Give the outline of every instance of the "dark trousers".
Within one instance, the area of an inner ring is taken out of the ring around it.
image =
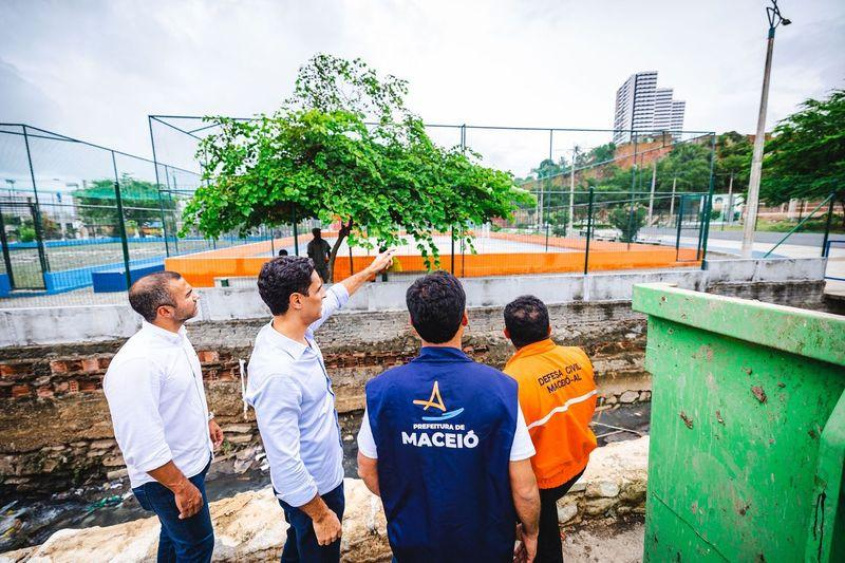
[[[180,521],[174,493],[156,481],[133,489],[134,494],[143,508],[156,514],[161,524],[157,559],[159,563],[183,562],[188,563],[210,562],[214,546],[214,537],[205,487],[205,476],[210,466],[210,462],[201,473],[188,480],[200,490],[203,500],[203,507],[196,515]]]
[[[535,560],[538,563],[563,563],[562,546],[557,509],[557,501],[562,498],[582,475],[583,471],[570,480],[556,488],[548,489],[539,489],[541,504],[537,556]]]
[[[280,500],[279,502],[284,511],[285,519],[289,525],[287,532],[287,537],[281,557],[282,563],[336,563],[340,561],[340,539],[327,546],[321,546],[317,543],[317,539],[311,518],[303,511]],[[343,482],[336,488],[321,498],[342,522],[345,505]]]

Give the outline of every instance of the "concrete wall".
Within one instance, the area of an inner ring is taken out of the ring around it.
[[[519,295],[533,294],[550,304],[581,302],[630,301],[634,284],[655,282],[674,283],[683,288],[704,291],[718,284],[772,283],[777,284],[800,282],[819,285],[823,280],[825,263],[824,259],[790,259],[786,260],[726,260],[705,263],[706,269],[679,269],[626,273],[604,273],[585,276],[573,274],[515,277],[470,278],[462,280],[468,297],[468,307],[500,307]],[[128,306],[105,305],[101,306],[75,306],[56,308],[32,308],[0,309],[0,347],[98,341],[131,336],[140,324],[140,320]],[[201,289],[199,321],[223,321],[268,318],[270,313],[261,300],[255,286]],[[352,298],[343,313],[405,311],[404,295],[410,280],[369,283]],[[753,291],[745,296],[754,297]]]

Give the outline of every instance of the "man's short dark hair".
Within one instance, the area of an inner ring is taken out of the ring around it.
[[[312,229],[312,233],[313,237],[318,239],[321,238],[321,229],[316,227]]]
[[[147,321],[151,323],[156,319],[158,308],[164,305],[176,306],[169,287],[171,282],[183,278],[179,273],[171,271],[161,271],[149,274],[139,279],[131,285],[129,292],[129,300],[131,307]]]
[[[289,254],[287,250],[287,249],[282,248],[284,249],[280,249],[278,253],[278,256],[288,256]]]
[[[308,295],[308,290],[312,282],[312,274],[315,269],[313,261],[309,258],[293,256],[285,256],[275,258],[264,264],[258,277],[258,284],[259,294],[274,316],[285,314],[289,308],[290,296],[294,293],[299,293],[303,295]]]
[[[466,298],[464,290],[458,279],[446,272],[438,271],[418,279],[410,286],[406,293],[406,304],[410,313],[412,325],[423,340],[430,343],[439,344],[447,342],[455,336],[461,324],[465,310]]]
[[[546,305],[539,299],[529,294],[518,298],[506,305],[504,312],[505,325],[515,346],[520,348],[529,344],[547,339],[549,335],[549,317]]]

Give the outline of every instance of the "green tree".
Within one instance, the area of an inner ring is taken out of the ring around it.
[[[171,198],[159,196],[159,191],[155,184],[133,178],[125,173],[121,178],[119,184],[125,221],[141,226],[161,220],[162,208],[167,215],[175,209],[175,201]],[[119,224],[114,187],[114,179],[101,179],[93,181],[89,187],[75,190],[70,193],[74,199],[80,219],[88,225],[106,225],[115,227]]]
[[[771,205],[782,203],[792,198],[824,198],[834,191],[838,192],[837,199],[845,212],[845,90],[835,90],[824,100],[809,99],[803,103],[800,110],[781,121],[774,130],[772,138],[766,145],[761,191],[761,198]]]
[[[732,183],[734,193],[742,193],[746,191],[748,186],[753,145],[747,136],[731,131],[718,136],[716,146],[715,179],[714,183],[716,191],[723,192],[728,191]]]
[[[261,225],[276,226],[314,216],[326,224],[340,220],[341,227],[330,255],[329,276],[333,278],[335,258],[344,239],[351,246],[393,246],[402,242],[401,229],[414,239],[429,268],[440,264],[434,233],[454,230],[456,236],[465,239],[472,249],[471,225],[510,215],[518,203],[531,204],[531,195],[515,186],[511,174],[482,166],[479,155],[458,147],[448,149],[435,145],[426,133],[423,122],[405,106],[406,82],[392,76],[380,77],[360,59],[349,61],[327,55],[317,55],[300,69],[293,94],[276,113],[245,121],[222,118],[206,118],[220,127],[201,142],[198,155],[207,185],[199,188],[185,209],[183,233],[195,225],[208,237],[234,230],[244,232]]]
[[[632,212],[631,206],[623,207],[617,207],[611,210],[608,217],[610,223],[621,232],[621,241],[626,243],[635,241],[639,230],[645,225],[647,212],[645,208],[639,205],[635,205]]]

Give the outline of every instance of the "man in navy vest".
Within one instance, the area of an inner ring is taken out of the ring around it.
[[[440,271],[417,280],[407,291],[406,300],[413,328],[422,341],[420,355],[406,365],[389,370],[366,384],[367,409],[358,438],[358,471],[368,488],[382,499],[388,524],[388,537],[396,560],[401,563],[461,561],[510,562],[514,557],[514,543],[518,532],[522,543],[517,554],[531,562],[536,551],[540,503],[538,489],[530,461],[535,452],[519,406],[517,382],[493,368],[474,362],[461,351],[461,339],[467,322],[465,293],[457,278]]]

